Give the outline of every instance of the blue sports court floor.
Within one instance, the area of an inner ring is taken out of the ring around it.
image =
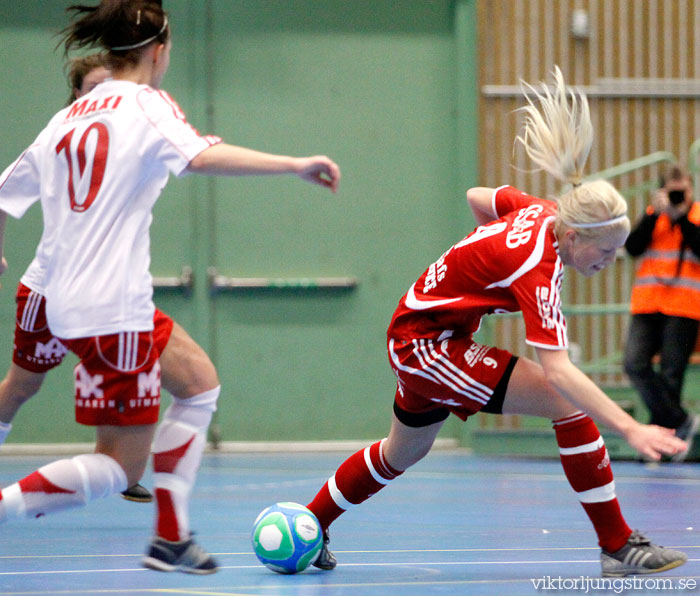
[[[282,499],[306,503],[349,452],[319,454],[226,454],[205,456],[192,504],[193,527],[202,545],[217,556],[222,570],[208,577],[142,570],[138,561],[150,535],[153,507],[112,497],[79,510],[0,527],[0,593],[4,595],[77,595],[328,596],[526,595],[551,594],[700,594],[700,465],[680,464],[649,467],[631,462],[614,463],[619,496],[629,524],[647,533],[658,543],[687,551],[689,563],[664,574],[601,583],[596,538],[557,461],[482,458],[458,452],[435,452],[364,505],[352,510],[334,524],[330,537],[340,565],[332,572],[309,570],[295,576],[280,576],[259,565],[251,551],[249,535],[254,517],[267,505]],[[0,485],[5,486],[54,458],[0,456]],[[143,482],[150,487],[150,475]]]

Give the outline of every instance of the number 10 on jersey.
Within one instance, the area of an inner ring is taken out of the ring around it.
[[[98,194],[104,178],[109,147],[109,131],[103,123],[94,122],[84,131],[77,142],[77,147],[72,143],[77,129],[73,128],[65,135],[57,145],[55,150],[57,155],[64,153],[68,168],[68,190],[71,210],[78,212],[86,211],[91,205]],[[90,180],[87,194],[81,201],[76,196],[74,181],[74,166],[77,162],[77,176],[81,181],[86,174],[90,176]],[[87,173],[86,168],[88,160],[86,153],[87,145],[92,134],[94,141],[91,145],[94,149],[92,157],[92,166]]]

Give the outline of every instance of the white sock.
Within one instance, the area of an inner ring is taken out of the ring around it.
[[[7,487],[0,492],[0,522],[29,517],[39,517],[45,514],[81,506],[92,500],[105,497],[116,492],[121,492],[127,488],[127,479],[124,470],[114,459],[104,454],[87,454],[53,462],[41,468],[18,482]]]
[[[154,486],[158,509],[156,528],[156,535],[171,541],[187,540],[190,536],[188,507],[190,494],[193,487],[206,443],[206,432],[216,407],[216,403],[220,392],[220,386],[187,399],[175,398],[166,412],[155,436],[153,449]]]

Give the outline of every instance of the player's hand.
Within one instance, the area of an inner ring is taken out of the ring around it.
[[[684,451],[688,446],[684,441],[675,436],[675,430],[654,425],[649,425],[639,424],[626,438],[629,444],[642,454],[656,461],[660,459],[663,454],[672,455]]]
[[[314,157],[300,158],[297,159],[297,175],[306,181],[324,186],[330,189],[335,193],[339,184],[341,175],[338,165],[326,156],[312,156]]]

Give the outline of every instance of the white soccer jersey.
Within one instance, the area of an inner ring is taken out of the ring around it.
[[[181,176],[191,160],[203,150],[220,141],[217,137],[203,137],[189,125],[177,104],[164,92],[126,81],[108,80],[57,114],[29,148],[0,176],[0,209],[20,218],[32,203],[41,199],[44,222],[44,232],[31,271],[30,288],[40,284],[43,270],[48,322],[53,334],[66,339],[110,334],[125,331],[145,331],[153,329],[152,279],[149,272],[151,211],[171,172]]]
[[[45,281],[45,270],[41,265],[37,257],[35,256],[20,280],[22,284],[28,287],[35,292],[45,296],[44,279]],[[38,251],[41,247],[41,243],[37,248]]]

